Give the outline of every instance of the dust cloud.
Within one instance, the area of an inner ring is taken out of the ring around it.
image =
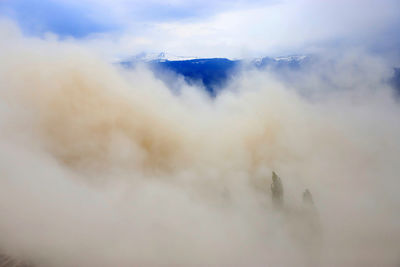
[[[2,21],[0,29],[0,198],[0,252],[35,266],[394,266],[400,262],[400,180],[400,109],[391,89],[385,83],[391,72],[384,61],[362,52],[352,51],[330,61],[321,61],[313,71],[288,84],[267,71],[245,71],[213,100],[196,88],[185,85],[179,94],[173,93],[145,67],[129,71],[108,63],[73,42],[23,37],[15,27]],[[272,170],[281,178],[284,195],[282,207],[274,206],[271,194]],[[312,208],[302,201],[302,194],[307,188],[312,195]]]

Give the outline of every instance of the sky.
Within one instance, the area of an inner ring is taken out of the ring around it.
[[[381,53],[390,51],[397,53],[400,42],[400,38],[397,33],[400,28],[400,2],[396,0],[277,0],[229,1],[169,0],[165,1],[157,0],[144,1],[130,0],[0,0],[0,12],[1,16],[15,21],[26,35],[45,37],[50,35],[87,44],[109,57],[126,56],[143,52],[159,52],[163,51],[183,56],[241,58],[257,56],[309,53],[330,47],[345,46],[359,46]]]

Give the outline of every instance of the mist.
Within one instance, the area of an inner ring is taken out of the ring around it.
[[[0,28],[0,212],[0,252],[13,258],[37,266],[395,266],[400,263],[400,198],[398,193],[400,166],[400,108],[392,90],[387,83],[392,70],[385,60],[359,49],[326,53],[311,72],[304,73],[287,83],[269,71],[247,70],[236,76],[216,98],[211,98],[199,88],[183,84],[179,93],[174,92],[144,66],[131,70],[126,70],[107,62],[88,49],[67,41],[23,37],[13,25],[2,22]],[[271,198],[272,170],[281,177],[284,190],[284,207],[276,209]],[[312,215],[318,226],[309,228],[307,210],[302,202],[302,194],[307,188],[312,193],[314,204]]]

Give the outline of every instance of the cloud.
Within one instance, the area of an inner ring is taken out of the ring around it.
[[[125,30],[135,24],[138,26],[144,23],[150,23],[170,21],[178,21],[188,19],[193,19],[198,20],[202,18],[214,15],[222,10],[243,7],[243,1],[221,1],[217,2],[197,1],[121,1],[94,1],[90,0],[78,1],[49,0],[39,1],[16,0],[16,1],[5,0],[0,2],[0,8],[1,14],[12,18],[19,22],[20,26],[29,34],[41,34],[46,32],[50,32],[62,36],[80,38],[93,34],[105,32]],[[263,1],[249,1],[246,5],[254,5]]]
[[[399,103],[392,97],[392,91],[384,82],[390,69],[382,58],[358,51],[344,51],[325,60],[314,68],[319,71],[305,76],[296,83],[286,84],[267,72],[247,72],[233,81],[231,87],[212,101],[195,88],[186,85],[181,95],[173,95],[164,84],[144,68],[127,72],[102,60],[91,50],[70,42],[23,37],[16,29],[2,23],[0,29],[1,42],[0,83],[0,214],[1,252],[38,266],[125,266],[140,265],[229,266],[233,265],[250,266],[268,265],[279,266],[361,266],[366,264],[392,266],[399,264],[398,243],[400,239],[398,181],[400,145]],[[270,187],[272,169],[281,176],[285,194],[285,210],[276,210],[271,202]],[[308,224],[310,215],[301,203],[301,195],[306,187],[312,192],[321,225],[320,233]],[[308,88],[308,94],[305,98],[299,93]]]
[[[345,46],[359,46],[368,47],[378,44],[381,37],[386,36],[386,43],[398,43],[397,36],[386,34],[389,29],[398,29],[400,25],[399,18],[400,7],[396,1],[379,1],[370,0],[362,4],[358,1],[287,1],[261,7],[223,12],[205,21],[189,23],[174,22],[160,24],[156,30],[166,34],[162,38],[168,50],[189,52],[189,47],[198,51],[202,50],[206,56],[216,56],[221,55],[226,56],[237,55],[246,52],[258,55],[306,52],[312,51],[319,47],[334,46],[340,45]],[[379,12],[375,11],[379,8]]]
[[[317,52],[327,47],[361,47],[383,54],[390,54],[389,58],[399,55],[398,48],[400,41],[396,34],[400,25],[400,9],[398,1],[393,0],[343,1],[323,1],[305,0],[283,1],[155,1],[94,1],[90,0],[80,1],[42,1],[36,2],[20,0],[14,1],[2,1],[3,13],[11,14],[26,29],[35,33],[52,32],[63,37],[72,36],[83,42],[87,41],[99,48],[104,47],[103,52],[114,51],[114,56],[129,55],[145,51],[156,52],[165,51],[180,55],[207,57],[238,57],[276,55]]]

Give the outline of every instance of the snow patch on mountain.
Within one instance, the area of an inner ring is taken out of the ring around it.
[[[180,56],[165,52],[155,53],[149,53],[143,52],[141,53],[136,55],[131,58],[132,61],[137,61],[148,62],[157,61],[161,62],[168,61],[182,61],[189,60],[198,59],[198,57],[182,56]]]

